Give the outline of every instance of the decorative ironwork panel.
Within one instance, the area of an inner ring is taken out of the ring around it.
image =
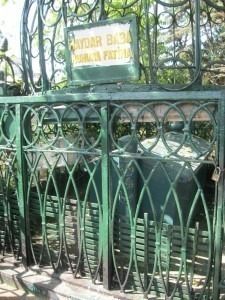
[[[105,288],[119,289],[123,292],[136,292],[146,297],[151,296],[186,299],[216,299],[219,292],[218,284],[221,263],[223,195],[222,186],[223,145],[221,125],[223,129],[223,102],[220,98],[220,93],[152,93],[149,101],[149,93],[133,93],[124,92],[114,94],[114,101],[103,100],[108,94],[103,93],[91,94],[93,101],[85,101],[87,95],[82,93],[74,95],[60,92],[59,94],[36,97],[39,101],[24,102],[24,97],[19,105],[2,104],[0,108],[1,116],[1,154],[0,199],[1,249],[3,254],[13,253],[17,257],[22,256],[25,264],[51,268],[56,272],[69,270],[74,277],[89,277],[94,283],[101,282]],[[82,102],[74,98],[79,96]]]
[[[15,126],[15,106],[6,104],[0,106],[0,118],[1,122],[0,135],[0,225],[1,230],[0,237],[1,241],[0,244],[1,254],[5,255],[8,254],[14,255],[15,258],[18,258],[20,254],[20,219],[19,214],[18,191],[17,168],[17,160],[15,146],[15,139],[16,135]]]
[[[139,83],[145,83],[172,90],[183,89],[194,85],[223,85],[224,80],[224,65],[223,48],[224,38],[222,33],[224,29],[224,6],[222,2],[206,0],[198,1],[163,1],[159,0],[151,1],[134,0],[125,2],[109,0],[78,1],[46,1],[26,0],[23,13],[21,46],[22,54],[23,68],[26,72],[25,77],[26,84],[30,87],[30,92],[67,87],[67,75],[65,69],[65,47],[63,31],[65,27],[96,22],[102,20],[119,18],[129,16],[136,16],[138,22],[140,62],[142,73]]]
[[[211,176],[216,164],[217,126],[218,111],[217,102],[210,101],[184,101],[130,102],[115,102],[110,105],[111,114],[109,123],[112,149],[110,156],[112,211],[111,215],[113,243],[114,284],[124,292],[131,289],[144,292],[145,297],[149,294],[168,298],[191,299],[201,299],[212,296],[212,268],[214,209],[214,192],[206,187],[207,176]]]
[[[89,276],[94,281],[103,279],[101,270],[102,254],[101,230],[102,224],[102,196],[99,187],[101,183],[100,169],[101,165],[101,142],[100,138],[101,120],[100,112],[101,104],[82,103],[71,104],[37,104],[22,107],[24,111],[22,124],[24,138],[26,142],[24,149],[28,172],[27,205],[29,209],[29,231],[31,252],[34,263],[43,266],[50,266],[56,271],[60,269],[70,269],[75,276]]]

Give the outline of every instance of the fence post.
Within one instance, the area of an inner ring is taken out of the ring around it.
[[[109,119],[108,114],[109,110],[107,104],[104,104],[101,109],[101,115],[102,119],[101,130],[102,152],[102,199],[103,217],[102,236],[103,258],[103,284],[104,288],[109,290],[111,285],[111,245],[112,241],[110,239],[110,232],[109,219],[111,208],[110,200],[109,195],[109,133],[108,128],[109,124],[108,119]]]
[[[216,208],[215,206],[216,212],[215,228],[214,239],[214,267],[213,290],[213,299],[219,299],[219,283],[221,279],[221,268],[222,250],[224,238],[223,225],[224,219],[223,221],[224,215],[224,196],[225,192],[224,185],[224,172],[222,172],[217,186],[217,198],[215,199],[216,203]],[[225,112],[225,92],[221,93],[221,98],[219,102],[218,129],[218,165],[221,170],[224,170],[225,160],[225,122],[224,118]]]
[[[23,144],[22,121],[22,109],[20,104],[16,104],[16,120],[15,124],[16,128],[16,145],[17,165],[17,169],[18,187],[17,185],[18,193],[19,218],[20,230],[20,238],[21,248],[22,262],[25,268],[29,265],[28,258],[28,237],[26,233],[26,220],[27,216],[26,197],[26,170],[24,167]]]

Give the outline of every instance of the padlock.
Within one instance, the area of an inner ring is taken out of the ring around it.
[[[214,171],[211,178],[213,181],[218,182],[220,178],[221,173],[221,169],[218,167],[217,166],[214,170]]]

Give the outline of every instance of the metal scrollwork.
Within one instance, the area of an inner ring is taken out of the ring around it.
[[[130,15],[136,16],[138,23],[139,59],[142,71],[139,83],[153,84],[161,88],[169,90],[182,90],[197,85],[223,85],[224,69],[224,57],[222,57],[223,37],[220,33],[223,27],[225,17],[223,1],[204,0],[200,2],[183,0],[172,1],[166,0],[156,0],[152,2],[145,2],[141,0],[117,1],[110,0],[74,1],[45,1],[27,0],[24,5],[22,28],[22,55],[23,67],[26,73],[25,81],[32,93],[67,87],[67,75],[65,66],[64,31],[65,27],[97,22],[101,20],[121,18]],[[221,65],[217,65],[219,61],[223,61]],[[218,80],[218,76],[223,79]]]

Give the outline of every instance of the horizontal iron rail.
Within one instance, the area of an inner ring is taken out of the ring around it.
[[[153,91],[143,92],[138,91],[136,92],[119,92],[85,93],[66,93],[51,95],[52,94],[28,96],[6,97],[0,97],[0,104],[11,103],[11,104],[38,103],[49,103],[57,102],[63,103],[64,101],[68,102],[79,101],[123,101],[152,100],[153,101],[170,100],[217,100],[221,99],[221,95],[222,91],[190,91],[170,92],[166,91],[162,92],[158,92]]]

